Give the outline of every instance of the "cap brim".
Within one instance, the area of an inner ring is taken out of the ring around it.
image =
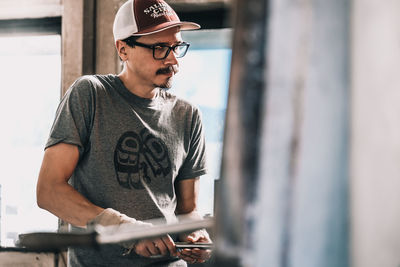
[[[184,21],[179,22],[173,21],[169,21],[171,22],[167,22],[157,25],[156,27],[152,27],[147,29],[144,29],[136,33],[132,34],[132,36],[142,36],[151,34],[159,32],[175,27],[180,27],[180,31],[187,30],[196,30],[201,28],[202,27],[198,24],[193,22],[182,22]]]

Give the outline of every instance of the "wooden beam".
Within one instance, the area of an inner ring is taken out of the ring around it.
[[[61,34],[61,17],[47,17],[45,18],[23,19],[14,19],[0,20],[0,36],[8,36],[15,35],[13,36],[30,35],[40,35],[57,34]]]
[[[113,24],[115,16],[119,8],[126,1],[122,0],[97,0],[96,15],[96,73],[103,74],[118,73],[122,70],[122,66],[119,59],[116,51],[114,39],[113,34]]]
[[[79,77],[86,74],[93,74],[95,70],[95,43],[96,45],[95,38],[95,16],[95,0],[75,0],[73,1],[64,1],[64,9],[62,23],[62,62],[63,66],[62,71],[62,95],[66,91],[75,80]]]
[[[62,25],[62,66],[63,64],[62,73],[62,96],[69,87],[76,79],[82,75],[83,71],[82,67],[83,53],[83,5],[83,0],[77,0],[73,1],[65,1],[64,4],[63,20]]]

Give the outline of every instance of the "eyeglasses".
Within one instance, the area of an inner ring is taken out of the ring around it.
[[[126,40],[126,42],[129,46],[133,47],[134,45],[150,49],[154,50],[153,51],[153,58],[157,60],[162,60],[168,57],[169,54],[171,50],[172,50],[175,56],[175,57],[180,58],[184,57],[186,54],[190,45],[189,43],[184,42],[171,46],[166,45],[162,44],[157,44],[151,45],[145,44],[132,40]]]

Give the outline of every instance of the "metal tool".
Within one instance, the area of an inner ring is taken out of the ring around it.
[[[143,239],[152,238],[169,234],[176,234],[195,231],[196,230],[206,228],[210,228],[214,226],[214,220],[210,218],[199,220],[195,220],[180,222],[172,224],[155,225],[151,227],[141,227],[129,225],[105,226],[95,226],[94,228],[83,233],[77,233],[71,232],[65,233],[43,232],[28,233],[19,235],[19,239],[16,246],[38,251],[52,252],[66,249],[69,247],[83,246],[90,247],[95,247],[104,244],[112,244],[126,242]]]

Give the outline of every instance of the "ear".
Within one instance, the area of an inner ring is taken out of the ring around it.
[[[120,40],[117,40],[116,43],[116,47],[118,54],[121,59],[121,60],[126,61],[127,59],[127,47],[126,43]]]

